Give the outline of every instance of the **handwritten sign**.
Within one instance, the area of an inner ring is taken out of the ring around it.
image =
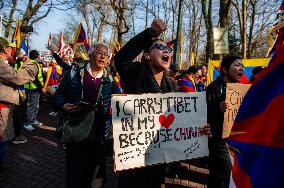
[[[222,138],[226,138],[229,137],[234,121],[241,103],[244,97],[251,85],[252,84],[243,84],[231,83],[227,83],[226,92],[226,97],[225,102],[228,104],[228,108],[224,114],[224,118],[223,129]]]
[[[112,98],[112,110],[113,132],[115,160],[115,169],[119,171],[131,168],[140,167],[161,163],[167,163],[182,160],[206,156],[208,155],[208,147],[207,136],[202,134],[201,129],[207,122],[207,109],[205,91],[198,93],[179,93],[157,94],[129,95],[114,95]]]

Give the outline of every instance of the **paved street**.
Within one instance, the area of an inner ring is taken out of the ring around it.
[[[28,143],[17,145],[12,145],[3,162],[10,167],[6,170],[0,172],[0,188],[65,188],[65,152],[59,142],[54,136],[55,129],[58,119],[58,118],[49,116],[48,114],[51,110],[49,104],[43,104],[39,113],[38,120],[43,123],[43,127],[37,128],[32,132],[23,131],[24,135],[28,138]],[[198,168],[192,165],[184,164],[182,165],[189,170],[184,173],[184,178],[191,180],[172,179],[166,178],[165,181],[167,188],[194,187],[201,188],[206,187],[206,184],[208,176],[208,169]],[[101,181],[94,179],[93,187],[99,187]]]
[[[12,145],[11,149],[4,159],[4,163],[10,167],[8,169],[0,172],[0,188],[27,188],[32,187],[38,188],[43,187],[58,188],[65,187],[65,153],[55,137],[54,138],[55,126],[57,122],[57,118],[52,117],[47,115],[51,111],[48,104],[44,104],[41,109],[38,120],[44,123],[43,124],[42,128],[38,128],[32,132],[28,132],[24,131],[24,135],[28,137],[28,143],[23,144],[19,145]]]

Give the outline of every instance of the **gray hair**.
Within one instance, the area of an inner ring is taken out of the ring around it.
[[[89,56],[93,54],[94,54],[94,53],[96,50],[98,46],[104,46],[108,51],[109,49],[106,44],[102,43],[95,43],[97,44],[93,44],[89,50],[88,53]]]

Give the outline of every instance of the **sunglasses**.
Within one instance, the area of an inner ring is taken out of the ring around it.
[[[173,48],[166,46],[165,46],[162,44],[156,43],[155,45],[151,47],[149,51],[151,51],[156,48],[157,49],[164,51],[165,49],[168,53],[172,53],[174,51]]]

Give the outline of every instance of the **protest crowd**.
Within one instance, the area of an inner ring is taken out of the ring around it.
[[[49,118],[57,118],[56,130],[52,133],[58,142],[58,146],[66,155],[65,183],[66,188],[85,188],[89,187],[120,188],[204,187],[213,188],[227,188],[231,186],[232,172],[237,157],[232,156],[230,142],[235,140],[224,136],[223,123],[228,120],[224,117],[230,109],[227,99],[228,84],[236,84],[240,83],[245,73],[245,68],[241,55],[228,54],[221,59],[219,70],[219,74],[214,81],[208,83],[208,65],[202,62],[198,62],[184,70],[178,70],[172,64],[175,46],[160,37],[168,26],[160,19],[154,19],[149,27],[132,38],[118,50],[110,49],[105,43],[88,44],[83,26],[79,29],[80,33],[74,44],[66,45],[60,49],[53,49],[49,43],[47,48],[52,56],[51,60],[47,62],[40,58],[40,52],[36,50],[23,51],[14,43],[3,37],[0,38],[0,174],[7,170],[5,159],[10,150],[16,145],[21,147],[30,143],[27,136],[37,129],[41,129],[45,123],[38,120],[38,112],[44,110],[42,106],[50,105]],[[150,156],[152,151],[164,144],[174,142],[183,142],[193,147],[191,139],[197,139],[196,143],[205,143],[201,144],[184,157],[175,158],[171,147],[163,150],[158,156],[164,156],[163,160],[152,159],[157,155]],[[196,129],[187,125],[175,129],[170,125],[178,119],[178,114],[189,114],[186,120],[192,118],[192,113],[198,113],[200,109],[199,102],[204,95],[201,117]],[[128,156],[127,150],[118,150],[133,146],[143,148],[144,156],[144,162],[138,165],[132,164],[135,159],[119,158],[121,151],[123,156]],[[258,65],[252,71],[252,75],[248,83],[253,84],[257,83],[264,74],[267,68]],[[194,157],[189,156],[199,148],[203,153]],[[134,133],[135,127],[141,131],[144,127],[150,131]],[[133,96],[146,96],[141,98],[131,100]],[[127,97],[120,101],[113,97]],[[93,182],[99,179],[100,181],[95,187]],[[159,128],[154,130],[157,125],[156,121],[160,122]],[[122,133],[117,133],[118,129],[122,129]],[[160,115],[157,121],[156,114]],[[238,114],[237,119],[242,116]]]

